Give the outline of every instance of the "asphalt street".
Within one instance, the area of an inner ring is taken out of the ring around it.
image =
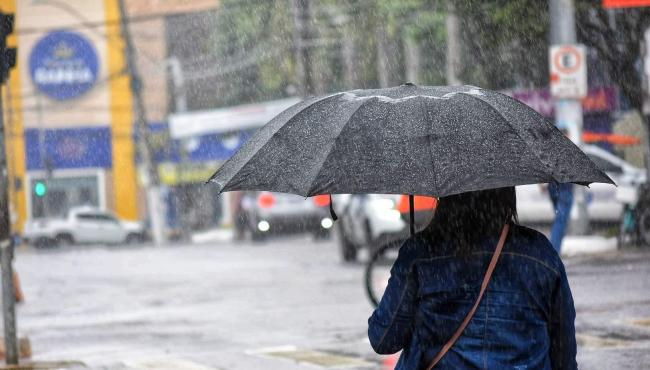
[[[264,244],[223,242],[197,245],[149,246],[81,246],[44,250],[22,247],[17,251],[15,264],[22,280],[27,301],[18,308],[18,332],[31,338],[35,360],[79,360],[96,369],[312,369],[316,368],[383,369],[386,358],[374,355],[366,338],[367,321],[372,309],[365,296],[362,283],[363,264],[341,264],[335,241],[314,242],[308,237],[275,238]],[[650,251],[635,250],[569,258],[566,263],[578,313],[579,362],[581,369],[650,369]]]

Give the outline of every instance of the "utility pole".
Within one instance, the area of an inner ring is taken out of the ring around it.
[[[298,73],[300,77],[301,85],[301,93],[302,97],[314,95],[313,63],[311,51],[312,44],[311,19],[310,0],[293,0],[294,32],[294,43],[296,51],[296,57]]]
[[[551,46],[556,45],[576,44],[576,30],[573,0],[550,0],[550,6],[549,10],[550,18],[550,36]],[[583,113],[580,99],[576,98],[559,98],[555,100],[555,119],[558,126],[567,126],[569,131],[570,138],[581,150],[583,146],[582,134],[583,120]],[[574,194],[577,217],[572,219],[571,230],[578,235],[585,235],[588,231],[589,224],[586,203],[585,189],[581,186],[574,186]]]
[[[405,56],[406,78],[406,82],[410,82],[415,84],[419,84],[421,82],[420,79],[422,67],[421,64],[421,56],[420,47],[417,41],[414,37],[410,36],[406,36],[404,40]]]
[[[142,93],[142,81],[138,69],[137,62],[137,58],[128,23],[128,16],[125,5],[124,0],[118,0],[119,10],[120,10],[121,32],[125,45],[125,52],[127,67],[130,77],[130,87],[133,95],[135,107],[135,123],[138,135],[138,151],[142,165],[144,170],[143,183],[147,193],[147,201],[149,218],[151,225],[153,240],[156,245],[160,245],[164,242],[165,236],[163,230],[163,210],[161,205],[159,181],[157,170],[153,162],[153,151],[151,145],[145,105]]]
[[[11,227],[9,203],[9,187],[8,170],[6,154],[6,135],[4,129],[4,112],[2,104],[2,87],[8,79],[9,72],[16,64],[16,48],[7,48],[6,41],[7,36],[13,32],[14,20],[14,14],[5,14],[0,11],[0,265],[2,277],[2,289],[4,332],[6,360],[6,365],[18,365],[18,349],[16,335],[15,292],[13,282],[13,270],[12,266],[14,245],[11,233]]]
[[[180,231],[182,240],[187,240],[190,232],[190,227],[186,224],[184,212],[181,212],[180,202],[186,203],[187,192],[186,188],[180,186],[182,182],[182,177],[185,165],[189,162],[186,147],[188,139],[182,138],[178,149],[180,156],[179,162],[175,167],[177,182],[176,207],[177,207],[176,213],[180,223]],[[187,92],[182,64],[178,57],[173,56],[168,59],[168,64],[170,71],[174,88],[173,88],[175,111],[177,113],[183,113],[187,112]],[[185,205],[182,208],[183,211],[187,210]]]
[[[461,40],[460,35],[459,22],[453,1],[449,0],[447,2],[446,31],[447,35],[446,75],[447,85],[462,85],[459,75],[461,64]]]

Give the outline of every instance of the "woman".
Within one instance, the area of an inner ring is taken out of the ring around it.
[[[516,192],[512,187],[467,193],[441,198],[435,215],[428,228],[405,241],[392,268],[389,283],[380,304],[369,320],[369,339],[375,351],[381,354],[402,353],[396,369],[426,369],[458,328],[477,299],[479,289],[505,223],[510,225],[507,238],[486,291],[474,315],[460,337],[434,369],[576,369],[575,310],[563,264],[547,238],[538,232],[516,224]]]

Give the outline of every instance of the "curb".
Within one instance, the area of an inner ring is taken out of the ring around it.
[[[25,361],[20,363],[17,365],[6,365],[4,364],[0,365],[0,370],[63,370],[84,369],[87,367],[83,362],[75,361],[59,361],[49,362]]]
[[[587,254],[596,254],[617,251],[617,241],[615,237],[607,238],[600,236],[568,236],[563,239],[561,254],[568,257]]]

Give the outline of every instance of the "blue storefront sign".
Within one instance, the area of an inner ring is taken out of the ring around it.
[[[36,43],[31,53],[29,61],[29,69],[32,80],[37,89],[49,97],[58,100],[69,100],[80,96],[90,90],[97,80],[99,69],[99,64],[97,54],[91,42],[79,33],[64,31],[56,31],[48,34]]]
[[[88,168],[111,168],[112,164],[111,131],[109,127],[86,127],[82,128],[62,129],[46,129],[41,133],[39,129],[25,129],[27,170],[44,170],[48,160],[53,169]]]
[[[180,150],[182,145],[187,159],[191,162],[197,162],[224,161],[230,158],[252,135],[254,129],[235,131],[227,133],[211,134],[202,135],[182,140],[173,140],[160,146],[163,148],[154,148],[154,159],[158,162],[170,162],[179,163],[181,156]],[[152,135],[163,134],[168,131],[168,127],[166,123],[154,123],[150,125]]]

